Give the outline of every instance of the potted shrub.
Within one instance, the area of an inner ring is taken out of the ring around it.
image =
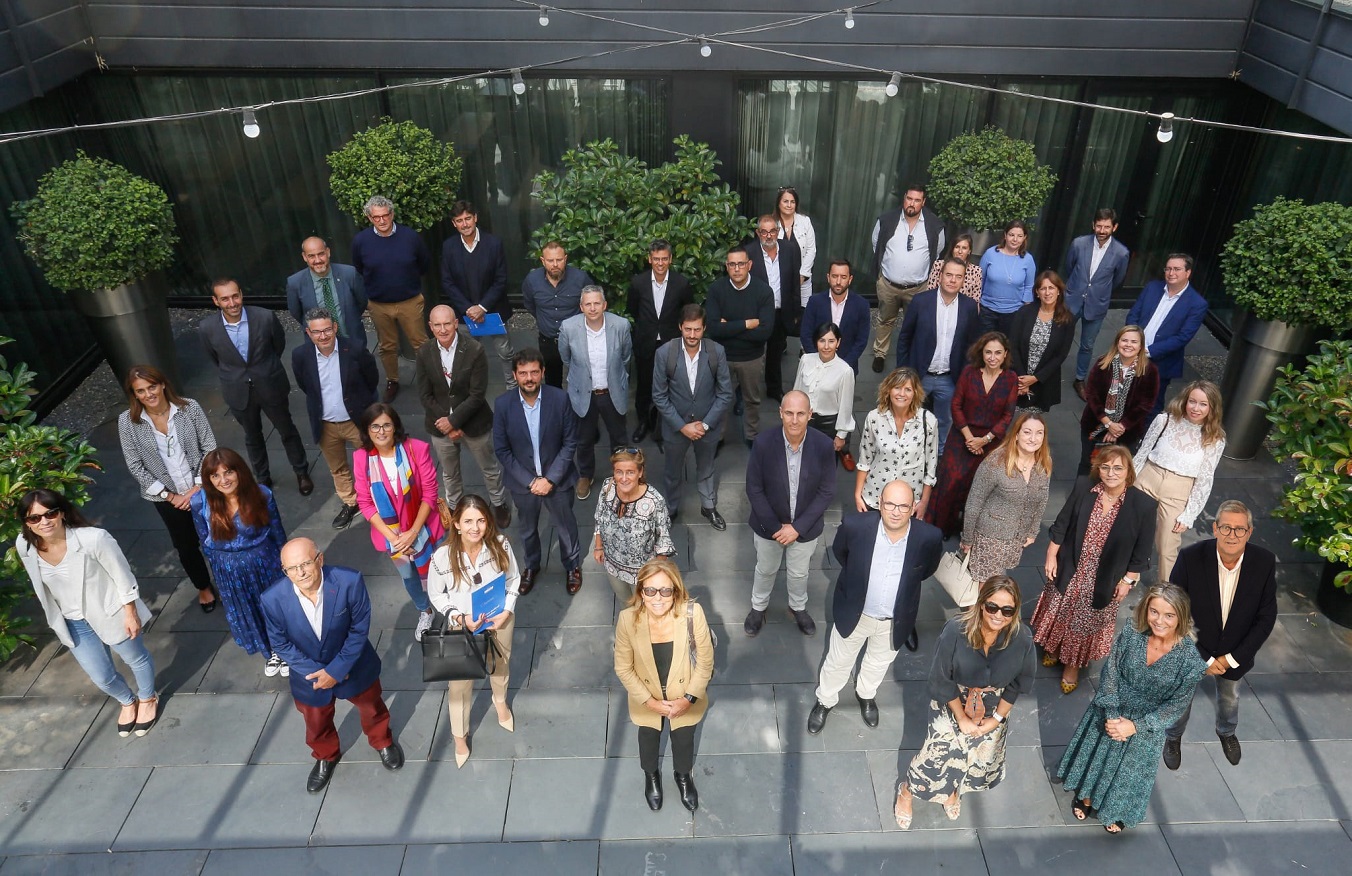
[[[1225,289],[1240,309],[1221,386],[1225,403],[1226,455],[1238,459],[1251,459],[1261,445],[1269,425],[1257,403],[1271,395],[1280,368],[1311,352],[1320,339],[1352,328],[1352,208],[1334,203],[1308,204],[1278,197],[1273,203],[1257,207],[1252,218],[1236,223],[1233,235],[1221,252],[1221,266]]]
[[[165,286],[156,273],[171,261],[177,237],[170,203],[162,187],[114,163],[79,152],[76,157],[48,171],[40,180],[34,198],[13,204],[11,211],[18,225],[18,237],[28,255],[38,264],[50,286],[69,292],[73,304],[86,317],[120,383],[133,364],[150,363],[175,376],[176,360],[165,297]]]
[[[1057,177],[1048,165],[1039,165],[1032,142],[1012,139],[998,127],[990,126],[978,132],[962,134],[952,140],[930,160],[927,199],[938,214],[954,226],[970,230],[982,238],[974,248],[974,257],[980,258],[986,247],[999,241],[988,232],[998,232],[1014,219],[1030,222],[1037,215],[1056,184]]]
[[[562,174],[542,173],[535,180],[535,194],[551,218],[533,233],[533,243],[537,250],[550,240],[559,240],[570,253],[570,263],[585,271],[606,290],[611,310],[623,314],[627,287],[633,274],[646,268],[649,242],[660,237],[672,243],[674,260],[672,269],[686,276],[701,299],[709,284],[725,273],[723,265],[727,248],[749,237],[754,223],[739,214],[740,198],[727,184],[718,183],[716,154],[706,145],[683,135],[674,140],[675,160],[653,168],[637,158],[623,155],[611,138],[564,153]]]
[[[432,132],[409,121],[395,122],[387,116],[377,125],[356,134],[343,147],[326,157],[331,170],[330,187],[339,208],[359,226],[368,224],[363,211],[364,204],[372,196],[383,195],[395,203],[397,222],[421,233],[445,217],[458,196],[463,166],[452,145],[436,139]]]
[[[1352,341],[1323,342],[1318,353],[1310,357],[1302,370],[1290,364],[1279,369],[1271,398],[1258,404],[1273,426],[1272,439],[1277,457],[1295,460],[1298,471],[1273,516],[1292,522],[1302,529],[1296,545],[1324,557],[1326,565],[1316,600],[1321,610],[1338,624],[1352,628],[1352,486],[1352,368]]]

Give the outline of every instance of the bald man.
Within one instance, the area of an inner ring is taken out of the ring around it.
[[[403,751],[390,732],[390,715],[383,698],[379,678],[382,664],[368,637],[372,606],[360,571],[325,564],[317,545],[308,538],[294,538],[281,549],[281,562],[286,578],[277,581],[262,596],[261,602],[270,644],[291,670],[289,678],[294,704],[305,720],[306,740],[316,761],[307,779],[307,791],[318,794],[328,783],[341,756],[340,742],[334,722],[335,698],[347,699],[357,709],[363,730],[386,770],[399,770],[405,761]]]
[[[307,267],[289,276],[286,283],[287,309],[297,321],[304,324],[304,314],[314,307],[324,307],[337,316],[340,336],[354,340],[364,348],[367,344],[362,318],[368,302],[360,274],[350,265],[332,263],[329,246],[323,238],[311,235],[302,242],[301,253]]]

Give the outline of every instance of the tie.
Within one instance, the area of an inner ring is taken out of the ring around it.
[[[330,279],[328,276],[320,278],[322,305],[333,314],[340,334],[346,337],[347,332],[343,324],[342,314],[337,302]]]

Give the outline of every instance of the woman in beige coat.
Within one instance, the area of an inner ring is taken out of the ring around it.
[[[698,795],[692,778],[695,730],[708,708],[706,689],[712,675],[714,655],[710,631],[702,607],[690,600],[676,564],[664,557],[656,557],[638,571],[636,593],[617,619],[614,658],[615,673],[629,694],[630,719],[638,728],[640,762],[645,774],[645,795],[651,810],[660,810],[663,799],[658,759],[660,736],[664,718],[670,728],[674,778],[684,807],[693,813],[698,807]]]

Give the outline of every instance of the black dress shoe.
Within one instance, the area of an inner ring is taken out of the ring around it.
[[[862,717],[866,725],[871,728],[876,728],[879,723],[879,715],[875,699],[866,699],[856,695]]]
[[[309,793],[317,793],[323,790],[329,782],[338,763],[338,759],[332,760],[316,760],[308,778],[306,788]]]
[[[687,810],[693,813],[698,809],[698,795],[691,774],[674,772],[673,776],[678,789],[682,804]]]
[[[394,771],[400,769],[404,764],[405,759],[403,749],[397,741],[393,741],[390,746],[379,750],[379,754],[382,764],[387,770]]]
[[[399,381],[387,380],[386,386],[382,395],[382,401],[386,404],[392,404],[399,393],[400,386]]]
[[[754,637],[758,635],[764,625],[765,617],[765,612],[762,610],[757,610],[752,608],[744,620],[744,633],[749,637]]]
[[[739,393],[734,404],[733,414],[736,416],[742,416],[744,413],[744,403]]]
[[[715,530],[720,531],[726,530],[727,525],[725,520],[715,507],[706,509],[702,508],[701,515],[707,519]]]
[[[336,529],[344,529],[352,522],[358,511],[358,506],[354,505],[344,505],[332,521],[332,527]]]
[[[800,610],[794,610],[790,609],[790,614],[794,619],[798,627],[803,634],[810,637],[815,635],[816,629],[816,625],[814,620],[806,609]]]
[[[208,614],[215,611],[219,603],[219,599],[215,598],[213,590],[213,598],[211,602],[203,603],[199,601],[198,605],[202,612]]]
[[[1167,737],[1163,749],[1163,761],[1166,767],[1170,770],[1175,770],[1179,769],[1181,761],[1181,748],[1180,739]]]
[[[810,735],[816,735],[820,733],[823,728],[831,708],[817,702],[814,706],[810,713],[807,724],[807,730]]]
[[[644,421],[640,421],[638,425],[632,434],[632,441],[636,444],[642,442],[647,436],[651,430],[649,424]]]
[[[645,797],[649,808],[653,811],[658,811],[662,808],[663,800],[663,792],[660,771],[645,772]]]
[[[519,587],[519,591],[518,595],[523,596],[529,593],[534,587],[538,573],[538,570],[529,569],[522,572]]]
[[[904,643],[908,651],[915,652],[918,650],[918,636],[915,628],[913,628]]]
[[[303,496],[307,496],[311,495],[314,489],[314,483],[307,471],[300,471],[296,473],[298,485],[298,491]]]
[[[274,488],[273,482],[270,476],[266,476],[256,480],[259,485],[268,487],[270,490]]]
[[[1226,758],[1231,765],[1239,765],[1241,758],[1241,746],[1235,735],[1231,734],[1227,735],[1218,735]]]
[[[493,506],[493,510],[495,521],[499,530],[505,530],[510,526],[511,520],[511,506],[504,500],[503,505]]]
[[[880,356],[875,356],[872,363],[872,369],[874,373],[881,373],[884,368],[884,359]]]

